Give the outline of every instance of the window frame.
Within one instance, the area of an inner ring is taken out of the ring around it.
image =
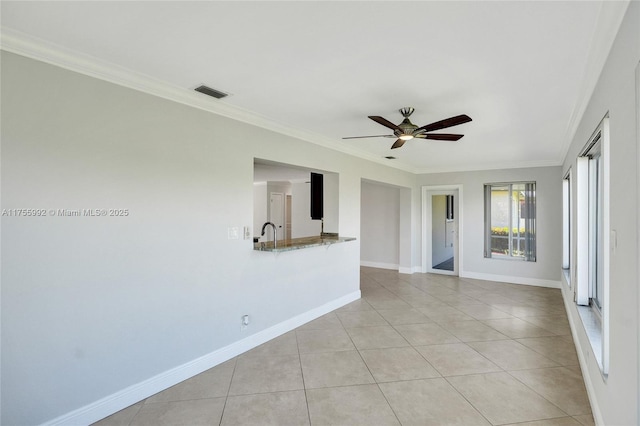
[[[514,181],[512,182],[490,183],[484,184],[485,221],[484,240],[484,258],[522,261],[535,262],[537,258],[536,225],[536,181]],[[508,220],[509,224],[508,226],[509,254],[500,254],[492,252],[492,245],[491,241],[492,237],[492,188],[496,187],[508,187],[507,191],[509,195]],[[533,212],[525,220],[525,253],[521,256],[514,256],[512,243],[513,237],[513,224],[514,222],[512,200],[511,194],[513,193],[515,185],[524,185],[525,196],[528,212]],[[533,192],[533,196],[526,195]]]
[[[574,257],[576,266],[575,302],[602,374],[606,379],[609,369],[609,297],[610,227],[609,196],[610,192],[609,161],[609,118],[608,113],[599,124],[578,156],[576,163],[575,253]]]
[[[571,227],[573,223],[571,219],[573,215],[573,201],[570,197],[574,194],[571,188],[571,184],[573,181],[572,170],[570,167],[569,169],[562,179],[562,269],[567,270],[571,270],[571,255],[573,251],[573,246],[571,238],[573,234]]]
[[[569,168],[563,178],[562,183],[562,194],[563,198],[562,207],[562,251],[562,268],[565,274],[569,288],[571,287],[573,264],[572,259],[573,253],[572,242],[573,230],[572,232],[573,220],[574,204],[572,199],[573,193],[572,185],[573,181],[573,169]]]

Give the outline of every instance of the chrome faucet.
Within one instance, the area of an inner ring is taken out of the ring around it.
[[[267,222],[262,226],[261,235],[262,236],[264,236],[266,231],[266,227],[269,225],[273,227],[274,239],[273,243],[273,247],[274,249],[277,248],[277,230],[275,224],[274,224],[271,222]]]

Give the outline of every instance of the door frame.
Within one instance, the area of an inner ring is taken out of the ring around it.
[[[636,157],[637,166],[640,167],[640,60],[636,67],[635,73],[636,81],[636,135],[637,159]],[[640,237],[640,212],[637,207],[636,219],[637,225],[636,238]],[[640,375],[639,375],[637,384],[638,392],[638,401],[639,403],[637,407],[638,418],[640,418]],[[638,255],[638,260],[636,269],[637,273],[636,276],[639,285],[640,283],[640,252]],[[640,197],[640,174],[636,175],[637,196]],[[640,350],[640,315],[638,321],[638,347]],[[638,293],[638,309],[640,309],[640,291]]]
[[[463,247],[463,185],[461,184],[454,184],[450,185],[422,186],[422,273],[434,273],[448,275],[460,276],[463,264],[463,257],[461,247]],[[433,269],[431,254],[432,254],[432,214],[431,199],[432,195],[447,195],[447,191],[452,192],[457,191],[457,200],[456,218],[457,228],[454,240],[454,271],[449,271]]]
[[[281,192],[274,192],[269,192],[269,220],[275,225],[277,230],[280,230],[280,240],[285,239],[284,230],[286,223],[285,193]],[[282,214],[281,219],[282,221],[279,225],[273,217],[273,195],[280,196],[280,205],[279,207]]]

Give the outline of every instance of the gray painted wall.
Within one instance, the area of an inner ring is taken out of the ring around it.
[[[361,262],[366,265],[398,269],[399,265],[400,214],[400,189],[370,182],[362,182],[361,201]]]
[[[359,292],[359,241],[321,248],[274,254],[252,251],[252,240],[227,240],[227,228],[253,225],[253,157],[339,173],[339,233],[360,239],[360,182],[365,177],[409,188],[414,180],[413,175],[326,149],[319,146],[16,55],[2,52],[2,207],[58,209],[108,208],[129,209],[128,217],[2,217],[2,343],[2,424],[38,424],[75,411],[133,386],[142,398],[149,380],[214,353],[224,355],[224,350],[298,316]],[[240,317],[247,313],[253,318],[248,330],[240,331]]]
[[[559,285],[561,262],[561,215],[562,211],[561,198],[561,167],[530,168],[430,174],[418,175],[418,184],[425,186],[463,184],[463,192],[458,205],[462,212],[463,241],[460,248],[463,264],[460,265],[460,275],[479,278],[534,283],[545,285]],[[515,182],[535,180],[537,203],[537,242],[538,254],[536,262],[530,262],[484,258],[484,197],[483,188],[485,183]]]

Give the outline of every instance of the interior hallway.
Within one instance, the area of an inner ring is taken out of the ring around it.
[[[562,300],[560,290],[466,279],[451,276],[427,274],[402,275],[394,271],[362,267],[361,272],[362,299],[341,308],[227,362],[149,398],[95,424],[98,425],[173,425],[177,424],[272,425],[412,425],[497,425],[528,422],[537,425],[592,425],[593,420]]]

